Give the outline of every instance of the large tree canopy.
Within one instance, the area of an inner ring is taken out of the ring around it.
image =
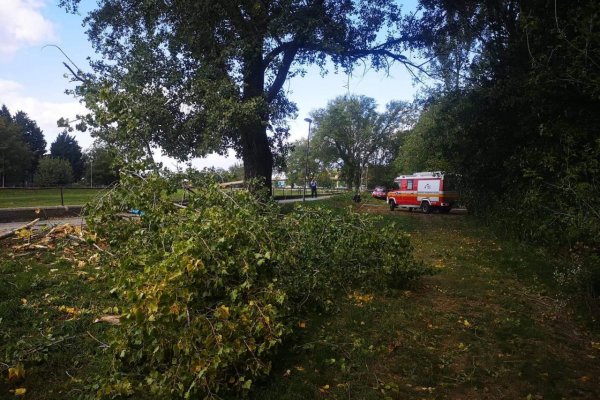
[[[362,171],[368,163],[380,165],[382,160],[391,158],[392,150],[397,133],[412,123],[414,114],[413,108],[404,102],[392,102],[387,105],[385,113],[378,113],[376,109],[377,105],[374,99],[364,96],[349,95],[339,97],[328,103],[326,108],[318,110],[313,113],[316,128],[315,133],[315,146],[320,148],[320,153],[325,161],[339,161],[343,177],[347,180],[350,187],[359,188]]]
[[[327,59],[348,72],[357,61],[368,61],[375,69],[386,68],[394,61],[413,66],[401,53],[407,40],[402,34],[399,6],[392,0],[281,0],[277,1],[181,0],[176,1],[98,0],[98,7],[85,18],[90,40],[104,60],[93,63],[95,74],[73,73],[82,83],[77,92],[87,97],[87,105],[94,113],[94,119],[89,121],[101,128],[96,133],[110,142],[120,142],[123,147],[142,149],[147,153],[157,144],[170,155],[182,159],[192,156],[202,156],[212,151],[223,152],[231,146],[243,160],[246,178],[262,177],[270,188],[274,149],[280,145],[286,130],[277,130],[296,109],[286,98],[282,86],[288,78],[305,73],[305,65],[316,64],[325,69]],[[79,0],[62,0],[61,4],[69,10],[76,10]]]

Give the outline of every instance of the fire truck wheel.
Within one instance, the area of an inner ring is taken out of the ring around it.
[[[390,211],[394,211],[394,210],[396,206],[393,200],[391,200],[390,199],[389,204]]]
[[[423,201],[421,205],[422,212],[427,214],[431,213],[432,209],[431,205],[427,202]]]
[[[442,213],[446,214],[450,212],[450,208],[448,207],[444,207],[440,208],[440,213]]]

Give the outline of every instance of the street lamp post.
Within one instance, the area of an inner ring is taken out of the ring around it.
[[[306,188],[307,183],[308,167],[308,162],[309,150],[310,142],[311,124],[313,120],[309,118],[305,118],[304,121],[308,122],[309,125],[308,130],[307,145],[305,163],[304,187],[303,190],[303,202],[305,202]]]

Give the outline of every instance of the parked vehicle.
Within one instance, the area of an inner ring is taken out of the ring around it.
[[[388,191],[386,198],[387,203],[392,211],[397,207],[403,207],[411,210],[420,209],[425,213],[429,213],[434,210],[438,210],[443,213],[448,213],[458,200],[458,195],[455,185],[455,176],[439,171],[433,172],[420,172],[409,175],[398,176],[394,181],[396,187]]]
[[[385,187],[381,186],[376,186],[373,191],[372,193],[372,197],[374,198],[381,199],[386,199],[387,194],[387,190]]]

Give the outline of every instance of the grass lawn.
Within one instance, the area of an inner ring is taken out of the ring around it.
[[[0,189],[0,208],[25,207],[50,206],[61,206],[61,196],[59,188],[37,189],[11,189]],[[64,205],[84,205],[105,189],[75,189],[63,188]]]
[[[110,296],[110,283],[109,270],[99,265],[94,259],[95,250],[76,241],[68,242],[63,239],[45,244],[48,250],[15,250],[13,246],[25,243],[24,239],[6,239],[0,243],[0,399],[13,398],[10,391],[18,386],[28,390],[25,398],[40,399],[74,399],[80,394],[85,383],[81,378],[93,374],[101,374],[110,366],[110,358],[105,348],[95,338],[107,336],[109,329],[106,325],[92,323],[95,318],[108,312],[114,313],[115,299]],[[24,380],[8,382],[7,365],[16,366],[16,360],[22,360],[26,376]],[[78,232],[65,232],[65,236]]]
[[[600,399],[600,340],[578,323],[566,303],[555,295],[551,278],[556,261],[540,250],[497,238],[467,215],[422,214],[388,210],[384,202],[369,200],[355,206],[346,195],[319,203],[331,207],[347,206],[382,215],[392,234],[399,229],[409,231],[418,258],[437,267],[440,273],[423,279],[418,286],[390,293],[349,293],[340,299],[338,312],[310,316],[281,351],[274,364],[272,376],[257,384],[250,397],[255,399]],[[110,351],[104,344],[114,329],[111,325],[93,322],[98,316],[118,313],[118,299],[110,295],[110,267],[96,263],[93,248],[56,243],[50,250],[14,250],[13,245],[24,243],[22,238],[0,241],[0,398],[14,397],[9,391],[18,387],[27,388],[26,398],[45,399],[71,399],[90,389],[92,375],[105,373],[110,367]],[[7,382],[7,367],[15,365],[17,359],[22,359],[27,376],[17,384]]]
[[[417,257],[439,268],[438,275],[422,279],[422,285],[397,293],[386,294],[376,293],[349,294],[337,314],[314,316],[276,363],[273,377],[252,395],[256,399],[302,399],[306,398],[363,399],[600,399],[600,342],[577,323],[565,303],[553,296],[551,278],[555,262],[540,250],[499,239],[466,215],[421,214],[402,211],[390,212],[383,201],[368,200],[355,208],[384,215],[384,223],[395,222],[395,228],[410,232]]]

